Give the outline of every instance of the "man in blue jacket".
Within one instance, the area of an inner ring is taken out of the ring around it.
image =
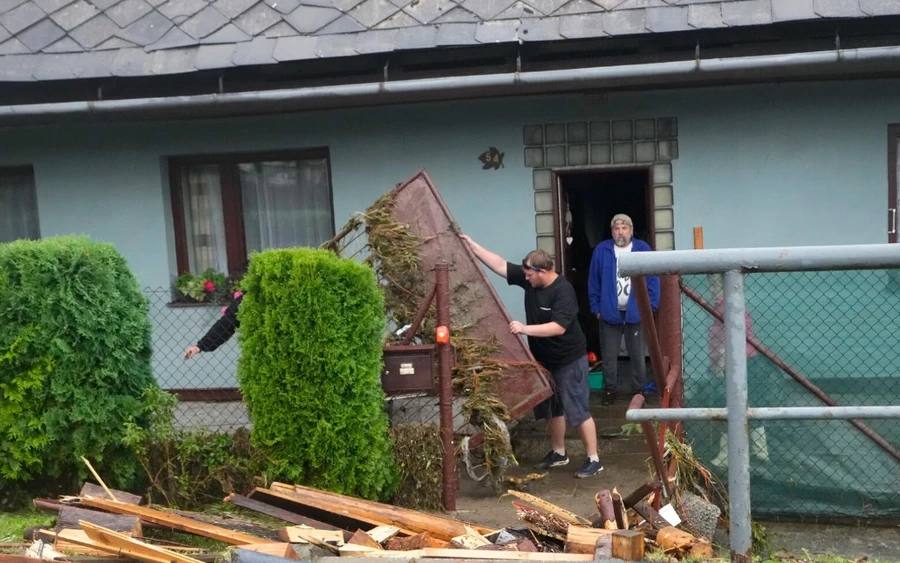
[[[611,405],[615,400],[618,386],[617,361],[620,344],[623,334],[633,373],[631,381],[631,388],[634,394],[641,393],[647,384],[646,364],[644,359],[641,320],[635,297],[632,293],[630,277],[621,277],[618,273],[618,255],[627,252],[639,252],[652,250],[646,242],[633,238],[633,222],[627,214],[616,214],[611,221],[612,238],[602,242],[594,249],[589,275],[589,295],[591,310],[600,321],[600,341],[603,364],[604,388],[603,405]],[[652,309],[657,310],[659,299],[659,278],[654,276],[647,276],[646,281]]]

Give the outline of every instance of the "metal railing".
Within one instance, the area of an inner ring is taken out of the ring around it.
[[[751,548],[750,451],[749,420],[824,420],[831,419],[852,420],[855,424],[862,425],[857,419],[900,419],[900,406],[872,406],[774,407],[752,408],[748,407],[747,347],[747,326],[745,322],[745,274],[768,272],[798,272],[832,270],[865,270],[900,267],[900,245],[882,244],[806,247],[697,250],[624,254],[619,259],[620,274],[634,277],[669,274],[723,274],[726,408],[641,409],[639,403],[629,409],[626,419],[633,422],[707,420],[727,420],[727,455],[731,561],[750,562]]]

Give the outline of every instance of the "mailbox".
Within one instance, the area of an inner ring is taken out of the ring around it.
[[[436,394],[436,382],[437,366],[435,345],[412,345],[410,346],[387,346],[383,350],[384,369],[382,373],[382,386],[387,396],[415,393]]]

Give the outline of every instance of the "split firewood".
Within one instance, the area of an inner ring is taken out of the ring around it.
[[[613,530],[618,529],[611,494],[609,490],[603,489],[596,494],[594,499],[601,516],[601,527],[608,530]]]
[[[450,546],[462,549],[478,549],[485,546],[493,545],[492,543],[476,531],[466,525],[467,533],[451,539]]]
[[[507,493],[524,501],[547,513],[555,515],[572,524],[579,526],[590,527],[591,525],[590,521],[561,507],[548,502],[540,498],[530,494],[512,490],[508,490]]]
[[[699,538],[689,533],[671,526],[667,526],[659,530],[656,541],[666,554],[673,555],[677,557],[689,557],[700,559],[713,557],[713,553],[711,544],[703,538]]]
[[[274,542],[274,541],[200,522],[191,519],[146,507],[89,497],[80,499],[81,504],[119,514],[127,514],[137,516],[143,520],[178,530],[214,539],[235,545]]]
[[[81,522],[81,526],[91,540],[98,546],[102,545],[113,553],[119,555],[125,555],[149,563],[200,563],[197,559],[159,547],[151,545],[124,535],[87,522]]]
[[[569,523],[560,517],[528,506],[517,502],[512,503],[517,510],[517,517],[531,530],[539,534],[565,541],[567,532],[569,528]]]
[[[624,500],[615,487],[612,491],[611,495],[616,522],[619,529],[626,530],[630,528],[628,515]]]
[[[599,528],[586,528],[575,526],[570,526],[565,541],[565,550],[567,553],[586,554],[594,554],[598,540],[603,537],[610,536],[614,530]]]
[[[384,550],[381,544],[377,542],[363,530],[357,530],[346,544],[358,545],[368,547],[377,550]]]
[[[85,497],[89,496],[109,500],[114,500],[108,496],[103,488],[93,483],[85,482],[79,494],[79,497]],[[142,497],[134,494],[114,489],[109,489],[113,494],[116,500],[120,502],[137,505],[141,503]]]
[[[612,534],[612,557],[628,561],[640,561],[644,559],[645,546],[644,541],[644,536],[639,532],[631,530],[618,530]]]
[[[79,521],[87,521],[117,532],[121,532],[133,537],[142,537],[141,520],[136,516],[112,514],[93,510],[88,510],[70,506],[62,506],[59,512],[55,529],[57,532],[66,529],[80,529]]]
[[[388,540],[385,546],[387,550],[396,551],[413,551],[420,550],[427,547],[438,548],[445,548],[449,547],[449,543],[434,538],[425,532],[405,537],[394,537]]]
[[[366,532],[370,537],[378,543],[382,544],[399,533],[399,529],[395,526],[379,526]]]

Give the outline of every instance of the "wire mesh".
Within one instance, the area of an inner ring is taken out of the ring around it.
[[[752,274],[745,276],[748,334],[762,346],[746,345],[750,407],[784,407],[823,406],[823,402],[797,380],[805,378],[841,406],[900,404],[900,377],[896,374],[900,351],[900,275],[894,270]],[[754,515],[881,517],[900,515],[900,461],[870,439],[849,421],[827,420],[819,421],[750,421],[751,499]],[[708,309],[723,312],[721,275],[683,275],[684,407],[725,407],[724,355],[724,326]],[[725,422],[685,422],[686,437],[701,460],[727,482]],[[871,420],[862,422],[896,447],[900,445],[900,420]]]

